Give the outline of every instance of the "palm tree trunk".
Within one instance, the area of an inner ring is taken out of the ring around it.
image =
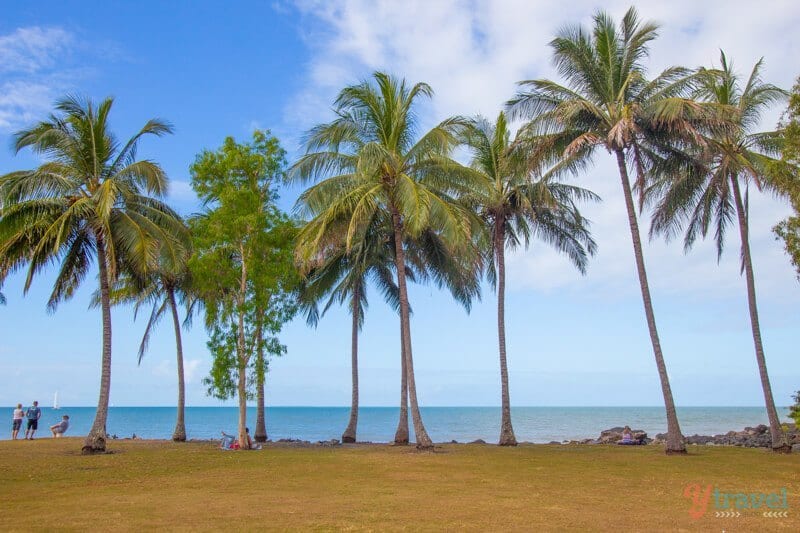
[[[406,281],[404,252],[402,235],[403,228],[399,213],[392,205],[392,221],[394,230],[395,248],[395,262],[397,271],[401,320],[401,337],[406,367],[405,372],[407,380],[412,419],[416,440],[416,448],[423,450],[433,450],[433,444],[424,427],[417,400],[411,343],[409,311],[409,304]]]
[[[657,366],[666,410],[667,426],[667,436],[665,450],[667,454],[686,454],[686,449],[683,436],[680,429],[671,389],[668,375],[661,348],[654,315],[645,266],[639,230],[630,185],[624,154],[620,148],[615,151],[624,194],[632,239],[637,269],[649,332]]]
[[[761,336],[757,306],[752,262],[749,244],[749,233],[747,216],[742,199],[737,177],[730,176],[736,204],[741,241],[741,248],[745,274],[752,334],[755,347],[756,356],[770,427],[772,443],[772,450],[776,452],[790,453],[792,449],[789,445],[785,434],[781,428],[770,384]]]
[[[102,331],[103,338],[100,389],[96,415],[92,426],[84,442],[82,449],[83,454],[103,453],[106,449],[106,428],[110,391],[111,367],[111,350],[112,346],[111,329],[110,296],[110,284],[105,243],[103,235],[96,235],[101,297]]]
[[[408,407],[408,384],[406,366],[405,351],[402,339],[402,323],[401,325],[401,389],[400,408],[398,424],[394,439],[394,444],[407,445],[409,442]]]
[[[259,313],[256,335],[256,355],[257,359],[256,364],[257,398],[257,418],[254,435],[255,442],[266,442],[268,437],[266,432],[265,413],[265,390],[266,364],[263,346],[263,313]]]
[[[352,305],[351,357],[351,377],[352,383],[351,406],[349,421],[347,426],[341,438],[343,443],[352,443],[356,442],[359,401],[358,376],[358,343],[359,323],[360,317],[359,313],[360,291],[360,286],[356,282],[351,299]]]
[[[237,386],[239,405],[238,438],[241,449],[249,449],[249,445],[246,428],[246,376],[247,360],[245,352],[245,342],[244,319],[245,311],[244,306],[246,294],[247,270],[243,245],[240,245],[240,255],[242,263],[242,267],[238,299],[237,355],[238,371],[238,388]]]
[[[178,442],[182,442],[186,441],[185,417],[185,388],[184,365],[182,349],[182,342],[180,325],[174,291],[171,287],[167,287],[167,295],[172,315],[176,341],[178,384],[178,395],[176,421],[176,425],[172,436],[172,440]]]
[[[502,400],[501,430],[498,444],[502,446],[513,446],[517,445],[512,425],[510,411],[510,400],[506,349],[504,308],[505,304],[505,274],[504,251],[504,238],[505,220],[501,217],[495,223],[494,244],[497,264],[498,284],[497,288],[498,306],[497,312],[498,318],[498,334],[500,365]]]

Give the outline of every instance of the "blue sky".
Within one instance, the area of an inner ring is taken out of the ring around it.
[[[182,214],[196,211],[197,203],[188,184],[188,168],[198,151],[219,146],[226,135],[247,139],[254,128],[270,128],[293,157],[305,129],[331,118],[330,105],[337,91],[379,69],[431,84],[437,95],[421,110],[427,126],[453,114],[495,116],[520,79],[555,76],[546,44],[563,24],[589,21],[595,2],[578,2],[552,7],[547,3],[503,1],[317,2],[290,2],[42,2],[10,4],[0,20],[0,173],[35,166],[38,161],[27,152],[14,156],[9,147],[12,133],[45,117],[57,97],[73,92],[99,99],[113,94],[112,128],[120,137],[129,137],[150,117],[166,118],[176,126],[174,136],[144,142],[139,155],[160,161],[172,180],[169,200]],[[603,204],[586,207],[600,250],[583,276],[540,242],[508,258],[507,332],[512,405],[661,405],[661,394],[642,309],[618,178],[611,158],[599,152],[594,168],[575,181],[603,196]],[[738,246],[734,230],[719,265],[712,247],[702,243],[685,256],[679,243],[650,242],[645,251],[662,342],[677,405],[760,405],[763,399],[756,371],[743,279],[738,275]],[[95,405],[99,386],[100,316],[86,306],[94,288],[90,278],[75,298],[49,316],[44,309],[54,276],[46,271],[23,298],[21,274],[10,277],[3,288],[9,304],[0,308],[0,406],[38,399],[47,405],[57,389],[61,405]],[[798,74],[800,6],[790,2],[772,2],[767,13],[758,4],[675,1],[667,6],[640,4],[641,16],[662,22],[661,37],[652,44],[651,72],[673,64],[712,65],[722,47],[744,74],[764,55],[764,79],[787,88]],[[469,315],[433,286],[412,288],[412,333],[419,398],[423,405],[497,405],[499,401],[495,298],[488,287]],[[800,286],[770,228],[790,211],[784,203],[752,192],[751,234],[764,342],[777,404],[787,404],[800,383],[797,344]],[[349,317],[336,308],[313,330],[298,318],[281,335],[289,354],[272,362],[267,388],[270,405],[349,405]],[[166,322],[160,327],[141,366],[135,361],[143,323],[124,308],[113,309],[113,357],[111,399],[113,405],[174,405],[175,368],[172,330]],[[395,405],[399,397],[399,326],[374,290],[360,343],[362,405]],[[210,367],[203,328],[196,327],[185,335],[189,405],[217,405],[199,383]],[[298,190],[282,189],[281,205],[290,210]],[[605,7],[618,19],[629,3],[608,1]],[[782,109],[776,107],[765,116],[763,128],[773,128]]]

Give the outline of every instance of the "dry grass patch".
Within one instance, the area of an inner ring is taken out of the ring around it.
[[[111,442],[112,455],[80,456],[81,438],[0,442],[0,500],[9,504],[0,517],[0,530],[46,529],[173,530],[265,529],[362,530],[406,529],[411,530],[455,529],[554,530],[577,529],[604,530],[698,530],[755,531],[800,529],[800,456],[773,455],[763,450],[720,447],[692,447],[689,457],[666,457],[658,447],[572,446],[522,446],[515,448],[474,445],[445,445],[433,453],[418,453],[411,447],[362,445],[327,448],[268,447],[262,451],[221,452],[212,444],[133,441]],[[730,492],[774,492],[787,488],[789,518],[765,518],[761,511],[744,510],[739,518],[715,518],[713,498],[704,517],[695,521],[687,514],[691,503],[683,495],[684,487],[692,482]]]

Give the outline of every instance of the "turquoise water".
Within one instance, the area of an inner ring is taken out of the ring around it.
[[[512,420],[517,440],[542,443],[575,439],[596,438],[603,429],[625,425],[644,430],[651,436],[666,431],[664,412],[662,407],[513,407]],[[267,409],[267,432],[270,439],[292,438],[313,441],[339,439],[348,421],[349,407],[272,407]],[[499,435],[500,407],[424,407],[421,412],[426,429],[435,442],[484,440],[495,443]],[[768,422],[764,407],[684,407],[677,410],[684,435],[698,434],[712,435]],[[175,421],[175,407],[110,407],[106,431],[122,438],[133,434],[148,439],[167,439],[171,437]],[[186,412],[187,438],[204,439],[218,438],[221,431],[235,432],[238,416],[237,407],[187,407]],[[392,441],[398,420],[398,409],[386,407],[364,407],[359,412],[358,441],[387,442]],[[86,435],[93,421],[95,412],[94,407],[63,407],[57,411],[44,407],[38,437],[50,437],[48,427],[60,420],[62,414],[69,414],[71,424],[67,436]],[[10,439],[12,407],[4,409],[8,414],[8,429],[0,434],[0,439]],[[248,425],[254,429],[256,412],[254,407],[247,410]],[[780,408],[781,421],[786,420],[787,408]]]

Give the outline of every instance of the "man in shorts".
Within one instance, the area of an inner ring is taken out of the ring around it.
[[[22,421],[25,415],[25,414],[22,408],[22,404],[17,404],[17,408],[13,410],[12,433],[12,440],[17,440],[17,437],[22,424]]]
[[[62,437],[64,433],[65,433],[69,426],[69,416],[63,414],[62,421],[54,425],[50,426],[51,433],[52,433],[54,438]]]
[[[41,416],[41,410],[38,406],[38,401],[34,401],[32,407],[29,407],[26,412],[27,424],[25,439],[33,440],[35,431],[38,429],[38,421]]]

